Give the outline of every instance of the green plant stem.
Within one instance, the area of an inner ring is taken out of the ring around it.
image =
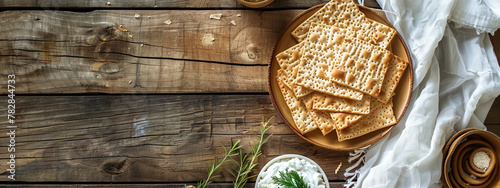
[[[240,141],[239,139],[238,141],[234,142],[236,143],[231,142],[229,150],[228,150],[223,146],[222,146],[225,152],[224,151],[224,156],[220,162],[217,161],[217,158],[214,159],[214,161],[211,166],[207,168],[208,174],[208,175],[207,179],[205,179],[197,183],[197,188],[203,188],[209,184],[210,184],[212,179],[219,176],[219,175],[216,174],[219,173],[219,169],[222,165],[225,162],[232,156],[236,155],[235,151],[237,151],[241,148]]]
[[[270,136],[265,137],[265,133],[270,129],[269,123],[272,119],[271,117],[268,121],[262,122],[262,126],[260,131],[260,135],[257,138],[258,142],[252,146],[250,153],[244,154],[240,148],[239,153],[239,162],[233,159],[233,160],[238,166],[238,170],[233,169],[234,173],[232,172],[233,176],[237,179],[234,181],[234,188],[242,188],[250,178],[255,176],[249,176],[251,170],[259,163],[256,163],[256,159],[262,154],[261,150],[264,143],[266,143]],[[251,153],[251,158],[249,161],[248,159]]]

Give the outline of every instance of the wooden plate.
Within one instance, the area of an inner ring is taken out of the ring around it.
[[[299,14],[288,26],[275,47],[269,67],[269,76],[268,80],[270,96],[276,110],[285,123],[298,135],[310,143],[326,148],[336,150],[352,150],[369,145],[379,140],[390,132],[394,126],[384,128],[354,139],[338,142],[335,131],[323,137],[319,129],[310,132],[302,135],[295,125],[288,107],[281,93],[276,79],[277,71],[280,67],[275,58],[276,55],[294,45],[297,44],[291,33],[295,28],[321,8],[324,5],[318,5]],[[410,55],[406,46],[400,35],[398,33],[394,39],[393,39],[389,48],[397,56],[408,61],[409,63],[395,91],[396,95],[393,97],[394,111],[398,123],[405,112],[410,100],[413,80],[412,65]],[[358,5],[359,9],[369,18],[392,27],[392,26],[385,17],[379,13],[364,6]]]

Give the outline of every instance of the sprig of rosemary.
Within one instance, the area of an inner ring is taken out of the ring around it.
[[[262,150],[261,152],[262,147],[268,140],[271,135],[265,137],[265,133],[272,127],[268,125],[272,119],[271,117],[270,119],[261,123],[262,126],[260,131],[260,135],[257,136],[257,142],[251,148],[251,153],[244,153],[240,148],[238,154],[238,160],[232,159],[233,162],[237,165],[238,169],[232,168],[231,174],[236,178],[234,182],[234,188],[243,188],[249,179],[257,175],[251,175],[251,172],[254,167],[258,165],[258,163],[256,163],[256,159],[262,154]]]
[[[250,153],[245,153],[242,151],[241,140],[239,140],[234,143],[231,140],[230,148],[228,151],[223,145],[224,151],[224,156],[220,162],[215,158],[211,166],[207,167],[208,173],[208,178],[198,182],[196,188],[205,188],[209,184],[213,178],[219,177],[221,176],[217,173],[221,172],[218,170],[226,160],[231,159],[238,167],[238,169],[232,168],[230,172],[236,179],[234,182],[234,188],[242,188],[250,178],[255,177],[255,175],[250,175],[253,168],[257,165],[256,160],[262,153],[262,147],[268,140],[271,135],[265,137],[265,133],[272,127],[269,124],[273,118],[271,117],[268,121],[264,121],[261,123],[262,127],[261,126],[260,134],[257,138],[258,142],[253,145]],[[238,161],[231,157],[238,155]],[[191,188],[195,186],[189,185],[190,186],[185,185],[185,188]]]
[[[282,186],[286,188],[309,188],[309,187],[305,182],[302,176],[299,175],[298,172],[297,172],[293,170],[289,171],[288,168],[284,170],[286,171],[285,172],[281,171],[279,172],[280,176],[279,178],[275,176],[272,176],[272,178],[277,184]]]
[[[214,161],[211,166],[207,167],[208,173],[208,177],[205,179],[198,182],[196,188],[203,188],[212,182],[211,179],[221,176],[218,174],[220,171],[219,169],[222,164],[227,161],[227,159],[231,158],[232,156],[237,155],[236,150],[240,150],[241,146],[240,144],[240,140],[237,141],[233,143],[231,140],[229,151],[227,148],[222,145],[222,146],[224,150],[224,156],[221,161],[218,161],[215,157]]]

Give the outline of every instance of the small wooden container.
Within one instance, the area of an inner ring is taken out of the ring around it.
[[[255,1],[243,0],[237,0],[239,3],[247,7],[254,8],[261,8],[268,5],[274,1],[275,0],[259,0]]]
[[[500,138],[496,135],[490,132],[479,129],[472,128],[463,130],[455,134],[447,143],[443,149],[442,183],[444,184],[444,187],[500,187],[500,165],[498,162],[500,158]],[[472,168],[476,166],[472,162],[474,154],[481,151],[487,153],[491,160],[488,168],[483,170]]]

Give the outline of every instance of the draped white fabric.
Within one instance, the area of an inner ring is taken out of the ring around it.
[[[365,155],[365,165],[359,169],[360,174],[356,185],[363,187],[441,187],[440,179],[441,173],[442,148],[450,137],[459,130],[470,127],[486,129],[483,123],[494,100],[500,93],[500,69],[487,32],[493,32],[500,27],[500,16],[496,15],[486,3],[480,0],[378,0],[389,20],[403,37],[412,55],[414,78],[414,88],[409,106],[404,117],[388,136],[375,143],[370,147]]]

